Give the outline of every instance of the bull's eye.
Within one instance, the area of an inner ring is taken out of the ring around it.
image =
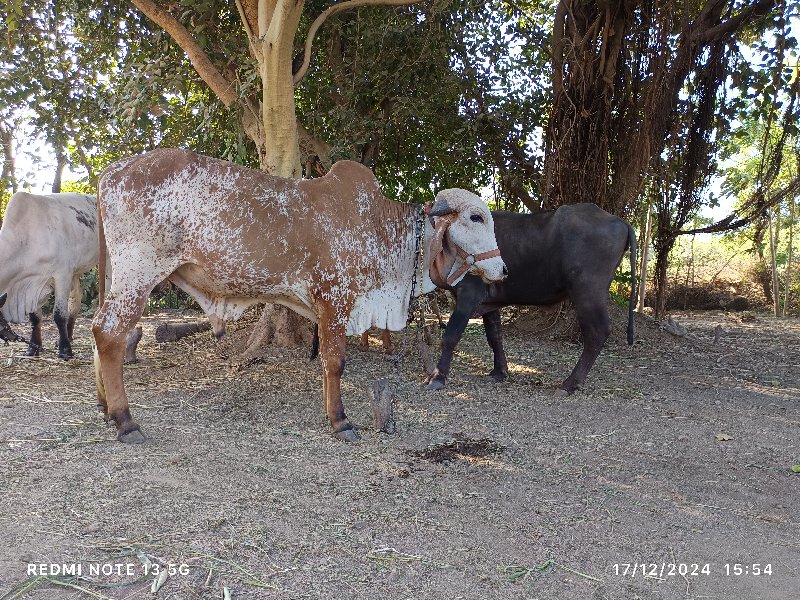
[[[478,214],[472,214],[470,218],[472,222],[476,222],[483,223],[484,219],[482,215]]]

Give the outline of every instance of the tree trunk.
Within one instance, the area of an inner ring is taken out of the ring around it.
[[[775,235],[773,235],[773,214],[771,210],[768,215],[769,223],[770,254],[771,278],[774,316],[779,316],[779,303],[780,293],[778,283],[776,253],[776,248],[778,228],[775,228]]]
[[[298,126],[295,112],[294,85],[292,69],[292,56],[295,36],[304,5],[303,1],[278,0],[277,2],[259,2],[257,22],[258,40],[251,39],[262,82],[262,116],[260,127],[251,127],[252,134],[261,136],[256,140],[261,168],[270,174],[297,179],[302,176],[299,147]],[[308,344],[312,336],[311,326],[308,320],[280,305],[267,305],[249,338],[241,361],[246,362],[256,355],[262,346],[299,346]]]
[[[669,255],[677,238],[673,235],[668,237],[656,245],[656,262],[654,272],[654,277],[656,289],[656,294],[654,312],[654,318],[659,320],[664,318],[667,292],[667,271]]]
[[[207,320],[200,322],[171,322],[163,323],[156,328],[155,335],[155,340],[160,343],[170,342],[174,342],[188,336],[213,329],[211,325]]]
[[[13,126],[4,123],[0,123],[0,143],[2,143],[3,159],[2,175],[0,177],[3,187],[0,191],[0,194],[4,194],[6,189],[10,189],[12,194],[17,191],[16,170],[13,137],[14,130]]]
[[[256,50],[262,84],[262,119],[265,142],[261,162],[262,169],[274,175],[297,178],[302,176],[299,148],[298,130],[295,112],[294,85],[292,66],[294,39],[303,9],[303,0],[278,0],[269,16],[263,8],[268,2],[260,2],[258,25],[260,47]]]
[[[248,337],[244,350],[237,359],[239,363],[246,364],[256,359],[262,354],[265,347],[287,347],[306,346],[310,345],[313,339],[313,328],[308,320],[278,304],[266,304],[263,309],[261,316]]]
[[[302,176],[300,149],[307,155],[317,157],[323,166],[330,167],[330,147],[309,133],[296,119],[294,86],[304,74],[311,56],[311,44],[318,28],[328,17],[341,11],[369,5],[401,5],[412,4],[421,0],[350,0],[331,5],[311,25],[305,44],[303,68],[296,74],[292,73],[294,40],[304,7],[304,0],[235,0],[252,56],[257,63],[262,85],[261,104],[253,98],[239,97],[237,83],[216,66],[188,29],[170,13],[180,5],[173,4],[168,11],[152,0],[131,0],[145,15],[165,30],[184,51],[195,70],[226,107],[240,106],[242,110],[242,125],[247,135],[256,143],[260,167],[273,175],[298,178]],[[264,311],[251,337],[251,346],[258,340],[260,345],[277,342],[276,335],[285,342],[305,343],[311,336],[309,324],[305,319],[283,307],[269,307]]]
[[[652,232],[652,226],[653,216],[652,212],[653,208],[652,196],[649,195],[646,219],[644,230],[644,234],[640,239],[640,245],[641,259],[639,272],[640,276],[638,294],[637,311],[640,312],[644,310],[647,284],[647,272],[650,253],[650,240]]]
[[[755,223],[753,238],[753,247],[758,258],[758,261],[755,270],[756,281],[761,288],[765,298],[768,303],[773,303],[770,275],[767,265],[767,262],[762,245],[766,226],[763,218]]]
[[[52,186],[52,193],[61,193],[63,171],[66,164],[66,158],[62,148],[56,146],[55,150],[56,158],[56,166],[54,178]]]
[[[784,298],[782,316],[786,318],[789,299],[789,292],[791,285],[793,251],[793,231],[795,215],[795,201],[793,197],[790,201],[790,213],[789,232],[787,254],[787,263],[784,280]]]

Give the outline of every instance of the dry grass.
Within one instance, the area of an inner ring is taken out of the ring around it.
[[[691,336],[679,340],[645,323],[633,348],[619,342],[624,332],[610,340],[583,391],[560,401],[550,395],[572,367],[581,348],[571,339],[515,333],[506,338],[512,377],[502,385],[480,379],[490,367],[490,355],[480,328],[470,328],[459,348],[449,385],[443,392],[425,392],[417,358],[408,355],[397,369],[374,340],[367,354],[350,345],[343,389],[345,406],[362,433],[362,441],[351,446],[332,439],[322,414],[319,363],[308,364],[305,349],[266,352],[255,365],[232,366],[245,332],[236,330],[219,346],[203,335],[170,344],[156,345],[151,333],[164,316],[147,317],[140,364],[125,368],[132,409],[149,440],[141,447],[123,446],[95,411],[88,321],[79,322],[75,362],[21,359],[22,346],[0,348],[0,599],[139,598],[162,598],[438,598],[793,598],[800,569],[796,497],[800,423],[800,324],[757,316],[754,322],[719,313],[677,315]],[[368,388],[384,375],[396,386],[397,435],[372,432]],[[710,563],[712,572],[701,576],[619,576],[614,565],[633,563]],[[130,565],[134,575],[28,576],[28,564]],[[771,563],[772,576],[724,576],[725,563]],[[722,325],[721,344],[712,344],[714,326]]]

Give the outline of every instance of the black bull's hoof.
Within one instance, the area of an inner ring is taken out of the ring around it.
[[[444,388],[446,384],[445,381],[438,379],[431,379],[425,388],[428,390],[435,391]]]
[[[427,381],[426,390],[439,390],[445,387],[446,383],[446,376],[442,375],[437,367],[430,376]]]

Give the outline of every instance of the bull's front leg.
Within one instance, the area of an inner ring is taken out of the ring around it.
[[[28,348],[25,355],[28,356],[39,356],[40,350],[42,346],[41,327],[41,315],[38,311],[29,313],[29,318],[32,328]]]
[[[335,437],[341,440],[350,442],[359,440],[359,435],[347,417],[345,413],[341,396],[341,378],[344,371],[345,363],[346,333],[345,320],[337,317],[331,308],[323,311],[319,318],[320,355],[323,371],[323,404]]]
[[[507,378],[508,372],[507,358],[503,346],[503,335],[501,317],[499,309],[484,314],[483,319],[486,337],[493,354],[494,365],[492,371],[488,374],[496,381],[502,381]]]
[[[455,309],[451,315],[442,337],[442,349],[440,358],[434,371],[429,378],[427,389],[436,390],[443,388],[446,384],[454,351],[464,332],[470,317],[487,296],[488,288],[478,277],[467,276],[457,288],[457,296]]]

